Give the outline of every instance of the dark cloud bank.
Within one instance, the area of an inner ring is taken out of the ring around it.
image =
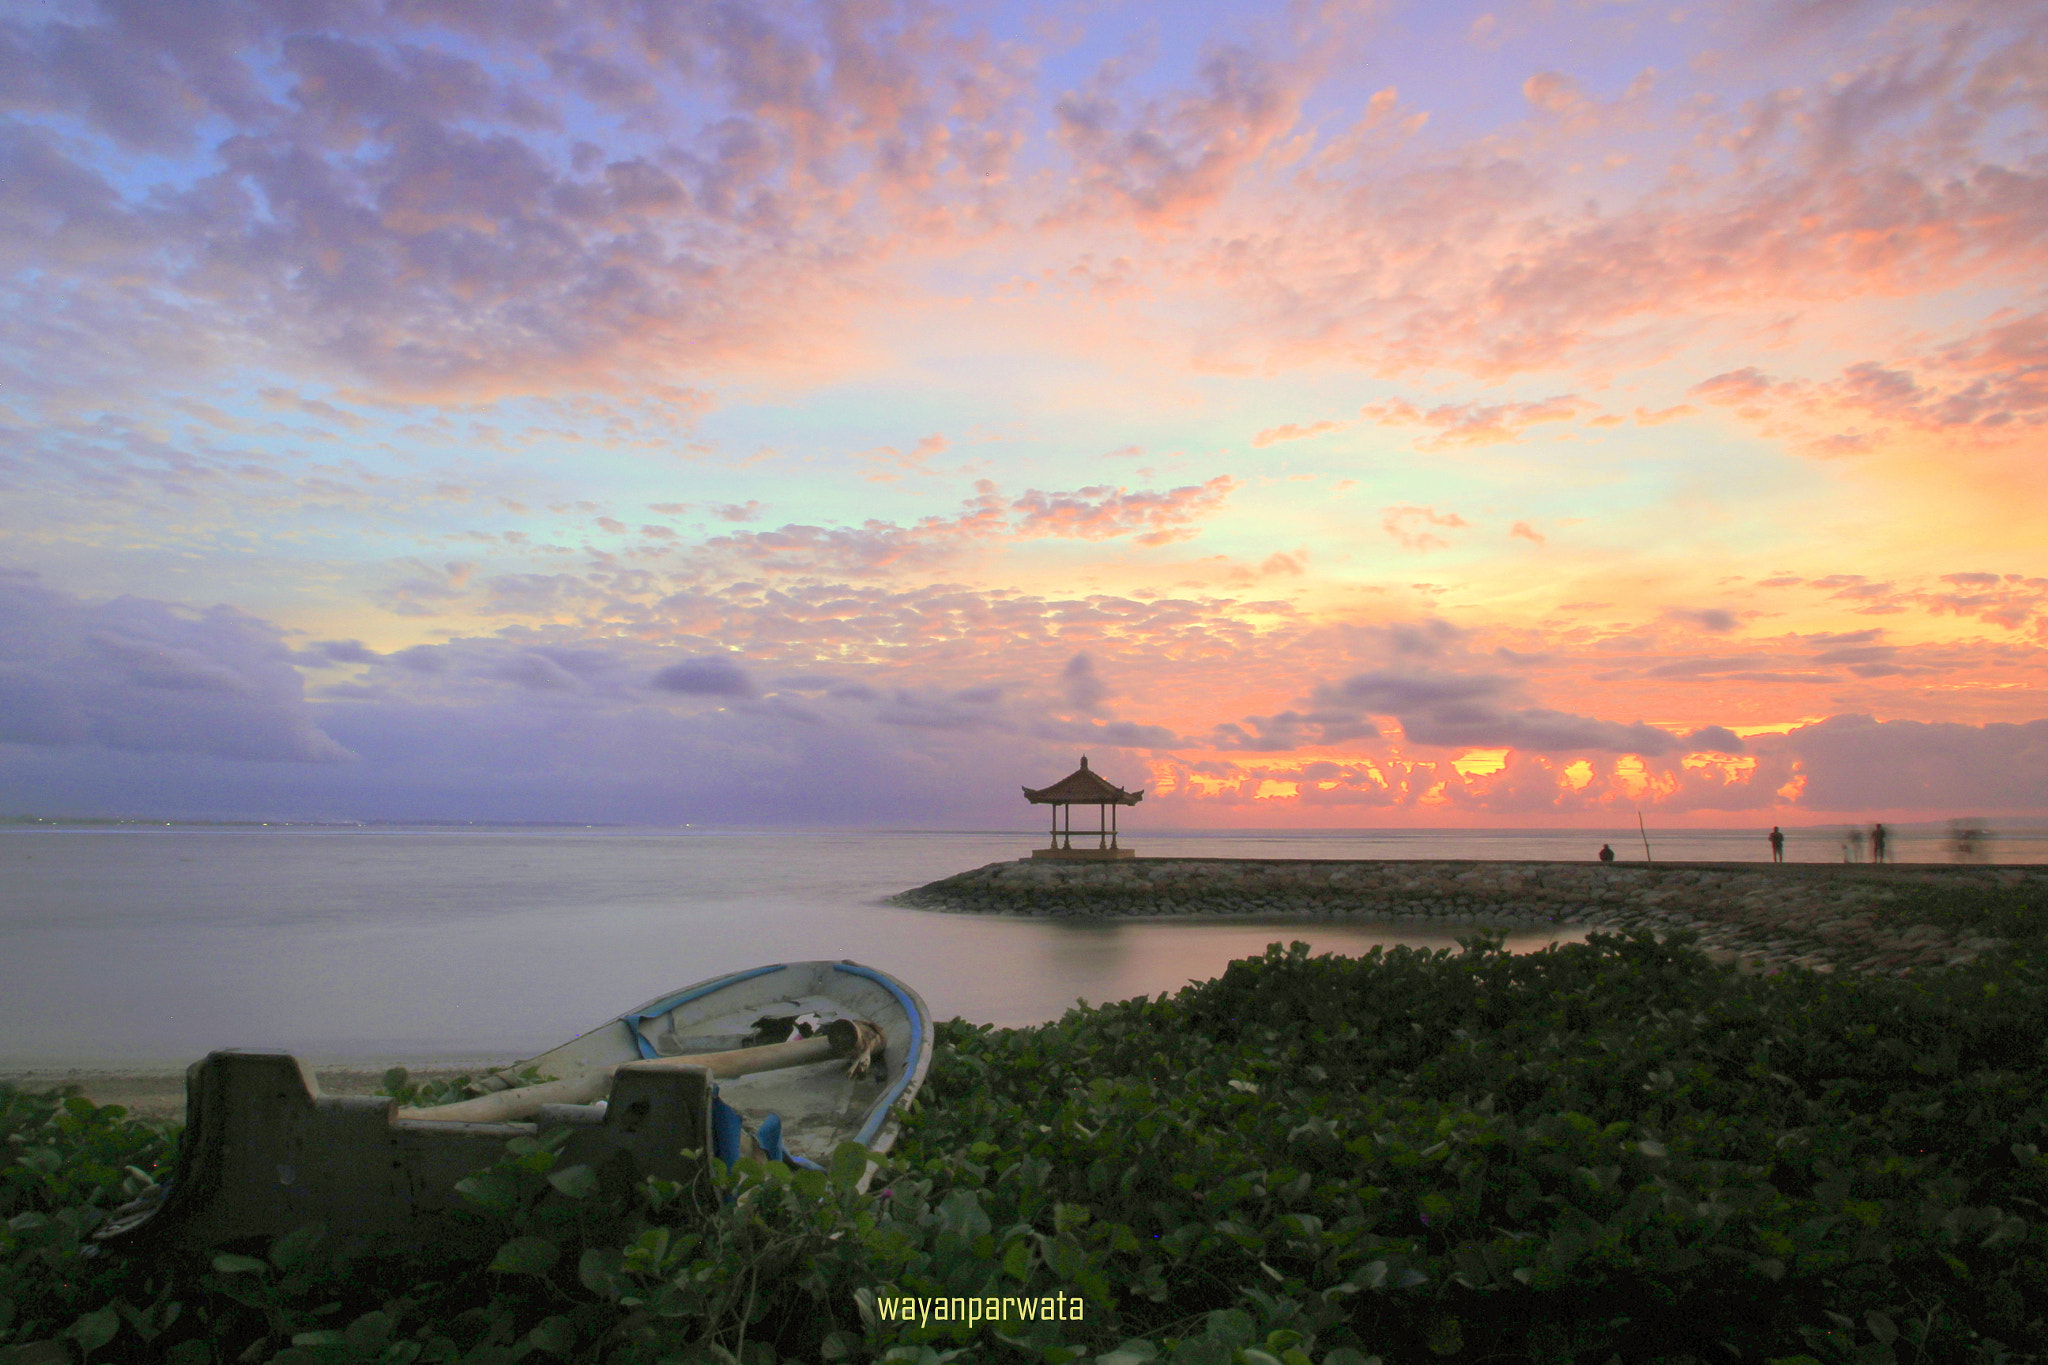
[[[388,818],[1006,827],[1024,823],[1015,788],[1062,774],[1081,750],[1127,785],[1146,784],[1146,759],[1215,747],[1273,753],[1347,740],[1350,751],[1385,749],[1375,716],[1399,725],[1404,754],[1446,770],[1455,752],[1426,755],[1429,746],[1515,749],[1505,774],[1452,794],[1475,813],[1566,814],[1589,808],[1555,775],[1570,759],[1639,755],[1655,770],[1677,773],[1681,756],[1702,751],[1758,760],[1753,780],[1673,799],[1668,808],[1734,810],[1781,807],[1775,791],[1794,775],[1804,779],[1794,807],[1817,812],[1917,809],[2011,810],[2048,808],[2048,720],[1979,726],[1839,717],[1747,743],[1717,726],[1686,735],[1516,704],[1516,679],[1500,673],[1452,670],[1439,655],[1391,647],[1392,666],[1310,685],[1302,710],[1223,724],[1199,740],[1114,715],[1114,667],[1084,652],[1045,678],[999,679],[972,687],[908,686],[857,670],[764,672],[708,643],[681,650],[619,643],[466,639],[383,654],[350,640],[290,645],[278,627],[227,607],[193,608],[130,596],[92,605],[16,571],[0,577],[0,811],[168,817]],[[1310,804],[1405,805],[1361,782]]]

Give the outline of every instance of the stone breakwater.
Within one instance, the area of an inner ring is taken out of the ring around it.
[[[1116,863],[1066,863],[1024,860],[989,865],[891,896],[893,904],[953,912],[1041,916],[1283,915],[1431,921],[1512,929],[1567,925],[1603,929],[1693,930],[1704,949],[1733,955],[1764,971],[1792,964],[1822,970],[1896,974],[1923,967],[1966,964],[2001,941],[1928,925],[1890,922],[1881,910],[1904,889],[1928,885],[2026,886],[2048,891],[2048,868],[1922,865],[1553,863],[1188,859],[1137,859]]]

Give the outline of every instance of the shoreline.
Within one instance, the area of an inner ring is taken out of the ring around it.
[[[1501,928],[1509,931],[1551,929],[1693,931],[1702,950],[1751,974],[1794,968],[1896,976],[1927,967],[1967,965],[2005,941],[1930,924],[1889,922],[1880,912],[1903,891],[1948,887],[2048,890],[2048,866],[1973,864],[1674,863],[1409,860],[1135,858],[1107,861],[1028,858],[988,865],[897,894],[888,903],[946,913],[1109,920],[1272,917]]]
[[[1899,977],[1924,968],[1966,965],[2004,941],[1912,923],[1881,923],[1870,913],[1902,887],[1952,884],[2048,889],[2048,866],[1964,864],[1692,863],[1180,858],[1135,858],[1112,863],[1024,859],[995,863],[887,897],[885,903],[943,913],[1127,922],[1379,923],[1409,933],[1429,926],[1448,933],[1490,928],[1517,934],[1643,929],[1660,934],[1690,929],[1707,957],[1749,975],[1768,975],[1796,966],[1822,971]],[[98,1105],[120,1104],[136,1117],[183,1119],[185,1062],[20,1061],[0,1061],[0,1082],[34,1093],[75,1085]],[[441,1080],[509,1065],[514,1058],[467,1059],[443,1055],[421,1060],[305,1059],[325,1095],[373,1095],[389,1066],[404,1066],[416,1081]]]

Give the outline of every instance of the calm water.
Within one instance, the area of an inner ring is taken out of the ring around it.
[[[1054,1019],[1078,998],[1099,1002],[1175,990],[1273,942],[1304,938],[1318,950],[1359,953],[1376,944],[1453,948],[1455,933],[1363,922],[1287,921],[1088,923],[958,916],[886,907],[881,897],[946,875],[1023,854],[1035,840],[1015,834],[798,834],[516,829],[13,829],[0,830],[0,1066],[185,1063],[216,1047],[279,1047],[328,1062],[514,1057],[549,1048],[644,1000],[713,974],[785,959],[850,958],[891,971],[919,990],[937,1015],[1013,1025]],[[1605,839],[1631,858],[1619,832],[1142,836],[1146,856],[1585,858]],[[1754,858],[1764,846],[1755,834],[1651,833],[1658,860]],[[1794,834],[1788,857],[1839,860],[1834,836]],[[2035,847],[2009,837],[1996,849],[2000,861],[2042,861]],[[1511,937],[1516,951],[1582,936],[1570,931]]]

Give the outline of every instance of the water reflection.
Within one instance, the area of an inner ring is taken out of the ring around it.
[[[1317,952],[1363,954],[1376,945],[1452,949],[1463,926],[1296,918],[1092,922],[941,914],[884,905],[886,895],[1028,850],[1030,838],[1011,835],[677,835],[672,832],[253,831],[66,832],[34,830],[0,836],[0,1064],[183,1064],[219,1046],[288,1048],[310,1059],[357,1061],[532,1055],[664,992],[727,971],[779,961],[850,958],[891,971],[920,990],[937,1016],[1016,1026],[1055,1019],[1081,997],[1095,1003],[1175,992],[1273,944],[1303,939]],[[1209,856],[1362,856],[1362,844],[1384,845],[1380,856],[1458,856],[1442,836],[1158,840],[1157,854],[1186,850]],[[1584,935],[1525,931],[1508,940],[1517,952]],[[1489,846],[1522,853],[1521,835]]]
[[[1052,919],[1005,922],[1026,932],[1033,955],[1033,980],[1055,983],[1072,994],[1059,1002],[1063,1010],[1081,999],[1093,1004],[1173,993],[1188,985],[1216,978],[1231,961],[1260,955],[1273,943],[1308,942],[1312,953],[1360,956],[1379,948],[1409,947],[1425,951],[1459,951],[1458,939],[1476,932],[1473,924],[1418,925],[1416,921],[1336,921],[1322,918],[1188,919],[1103,921]],[[1553,944],[1583,942],[1587,931],[1580,926],[1517,930],[1505,935],[1508,952],[1536,952]],[[1047,1002],[1041,992],[1021,1010],[962,1014],[976,1020],[1016,1027],[1045,1020]]]

